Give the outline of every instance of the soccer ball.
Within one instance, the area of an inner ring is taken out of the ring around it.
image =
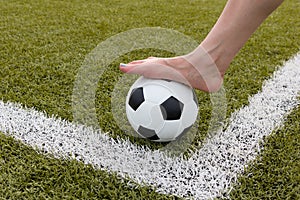
[[[129,122],[135,131],[143,138],[158,142],[169,142],[175,140],[187,132],[192,126],[196,120],[198,112],[198,102],[193,89],[183,84],[174,81],[166,80],[150,79],[143,77],[139,77],[131,87],[126,98],[126,114]]]

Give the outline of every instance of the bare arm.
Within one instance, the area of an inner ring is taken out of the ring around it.
[[[228,0],[224,9],[213,28],[200,45],[192,52],[186,55],[170,58],[147,59],[120,65],[120,70],[126,73],[139,74],[151,78],[163,78],[173,80],[187,84],[194,88],[208,92],[216,91],[220,88],[223,81],[223,77],[231,62],[236,55],[253,33],[261,24],[284,0]]]
[[[223,64],[223,69],[220,70],[223,71],[227,69],[229,64],[238,52],[244,45],[253,33],[261,24],[284,0],[229,0],[226,5],[223,11],[215,25],[205,39],[201,44],[201,45],[211,56],[216,62],[217,66],[221,67]]]

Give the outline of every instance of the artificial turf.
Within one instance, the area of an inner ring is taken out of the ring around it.
[[[269,137],[265,139],[264,150],[262,154],[246,170],[243,176],[240,177],[237,185],[231,193],[232,199],[294,199],[300,199],[300,125],[299,121],[300,117],[300,108],[298,108],[289,115],[283,127],[275,132]]]
[[[226,2],[217,0],[207,1],[167,1],[158,0],[153,2],[141,1],[52,1],[46,0],[40,1],[28,0],[26,1],[0,1],[0,84],[0,98],[6,101],[17,102],[36,109],[72,121],[71,98],[76,75],[86,55],[101,42],[116,34],[133,28],[160,27],[176,30],[196,39],[200,43],[215,22]],[[74,161],[62,161],[38,154],[31,149],[1,134],[0,141],[1,147],[0,180],[10,185],[1,184],[0,198],[34,198],[36,193],[41,198],[70,198],[99,197],[133,199],[141,197],[150,198],[173,198],[156,194],[148,188],[140,188],[133,190],[115,176],[101,171],[95,171],[90,167]],[[285,61],[300,50],[300,3],[296,0],[286,0],[281,7],[270,16],[250,39],[231,64],[224,81],[228,102],[227,116],[248,103],[248,97],[258,92],[263,82]],[[299,144],[299,113],[297,109],[288,119],[283,129],[267,139],[265,152],[257,163],[247,169],[246,175],[241,177],[240,184],[232,194],[233,199],[273,198],[280,197],[287,198],[300,193],[296,183],[299,182],[299,155],[299,147],[296,140]],[[118,77],[122,75],[118,70],[118,63],[153,56],[171,56],[170,52],[147,49],[125,55],[114,61],[98,85],[96,105],[100,108],[97,112],[101,126],[114,135],[123,136],[113,119],[110,107],[110,94]],[[204,137],[210,115],[209,96],[201,92],[197,92],[200,104],[200,112],[204,120],[199,126],[199,142]],[[62,166],[64,181],[56,174],[58,169],[55,165]],[[142,145],[158,147],[146,141],[138,141],[132,140]],[[80,168],[82,177],[77,177],[75,172]],[[40,175],[35,177],[31,172]],[[42,173],[45,178],[39,177]]]
[[[24,145],[20,142],[15,140],[0,133],[0,199],[60,199],[108,199],[106,200],[115,199],[115,200],[122,199],[177,199],[173,196],[168,196],[159,194],[149,187],[142,187],[135,184],[131,181],[122,179],[115,174],[109,174],[99,170],[95,170],[94,166],[84,164],[75,160],[57,159],[50,155],[44,155],[37,152],[32,148]]]

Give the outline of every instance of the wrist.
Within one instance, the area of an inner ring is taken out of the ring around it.
[[[237,52],[233,51],[229,49],[229,45],[227,46],[225,41],[220,40],[220,36],[219,39],[208,40],[204,40],[200,45],[200,47],[204,49],[213,61],[219,70],[222,76],[224,75],[229,66],[231,62],[235,56]]]

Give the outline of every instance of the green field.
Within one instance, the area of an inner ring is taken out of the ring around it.
[[[71,104],[74,82],[77,73],[86,55],[100,43],[113,35],[135,28],[152,27],[160,27],[176,30],[201,42],[214,24],[227,1],[211,0],[184,1],[180,0],[167,2],[159,0],[153,2],[116,0],[108,1],[51,1],[47,0],[9,1],[1,0],[0,5],[0,98],[4,101],[14,102],[46,112],[49,116],[54,115],[69,121],[73,120]],[[131,184],[131,180],[120,179],[117,175],[102,171],[74,160],[62,160],[38,153],[31,148],[1,133],[0,138],[0,199],[176,199],[177,197],[156,193],[153,188]],[[300,47],[300,2],[296,0],[286,0],[279,9],[274,12],[253,35],[231,64],[224,81],[228,104],[227,116],[248,103],[248,97],[260,91],[263,81],[269,78],[275,70],[299,51]],[[275,131],[273,135],[265,139],[265,149],[257,160],[248,167],[231,193],[232,199],[300,199],[300,108],[298,107],[288,117],[283,127]],[[145,49],[127,54],[114,61],[98,85],[97,98],[99,122],[110,135],[124,137],[112,118],[110,103],[110,94],[117,79],[122,75],[118,68],[118,63],[153,56],[168,57],[172,53],[153,49]],[[209,119],[209,96],[197,90],[198,98],[203,102],[200,106],[200,110],[205,120]],[[206,121],[199,128],[199,135],[194,145],[197,146],[203,138],[207,129]],[[159,147],[151,143],[131,138],[133,142],[153,148]]]

